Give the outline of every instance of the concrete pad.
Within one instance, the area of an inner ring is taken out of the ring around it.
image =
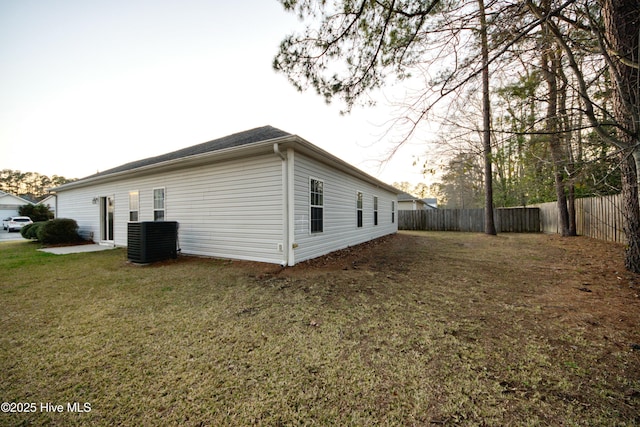
[[[94,244],[89,244],[87,245],[82,245],[61,247],[45,248],[38,250],[45,252],[60,255],[76,253],[84,253],[102,251],[116,248],[114,246],[110,246]]]

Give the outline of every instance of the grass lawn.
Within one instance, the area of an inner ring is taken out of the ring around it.
[[[3,402],[36,403],[35,413],[0,413],[0,425],[419,425],[639,425],[640,417],[640,278],[623,271],[623,246],[582,238],[565,239],[539,234],[505,234],[495,237],[466,233],[402,233],[286,269],[266,264],[187,257],[146,267],[128,264],[125,250],[58,256],[39,252],[33,242],[0,243],[0,396]],[[77,402],[90,404],[90,412],[70,413],[66,404]],[[48,412],[40,407],[47,402],[65,407],[63,413]]]

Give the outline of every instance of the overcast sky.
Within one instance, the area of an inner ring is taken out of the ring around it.
[[[271,65],[281,39],[303,25],[275,0],[102,1],[70,0],[50,1],[0,0],[0,169],[12,169],[78,178],[131,161],[164,153],[263,125],[271,125],[302,137],[387,183],[406,181],[414,183],[425,181],[418,166],[412,166],[412,155],[424,155],[425,146],[416,140],[405,147],[381,170],[379,163],[391,147],[389,138],[383,135],[392,111],[383,99],[375,108],[357,108],[351,115],[339,116],[340,104],[327,106],[322,98],[311,92],[299,94],[287,81],[285,76],[274,72]]]

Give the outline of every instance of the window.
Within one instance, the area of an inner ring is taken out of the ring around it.
[[[158,188],[153,190],[154,198],[154,221],[164,221],[165,217],[165,188]]]
[[[395,223],[395,203],[393,200],[391,203],[391,222],[394,223]]]
[[[374,212],[373,210],[374,216],[374,225],[377,226],[378,224],[378,197],[374,196],[373,198]]]
[[[363,193],[361,192],[357,192],[357,227],[362,227],[363,225]]]
[[[310,233],[319,233],[323,232],[323,182],[312,178],[310,180]]]
[[[129,194],[129,221],[134,222],[139,221],[139,191],[130,191]]]

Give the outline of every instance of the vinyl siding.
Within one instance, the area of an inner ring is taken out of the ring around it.
[[[73,218],[78,224],[80,233],[83,237],[92,239],[97,243],[100,238],[100,209],[98,203],[94,204],[93,201],[94,197],[103,196],[107,196],[106,191],[111,190],[110,196],[113,194],[113,190],[109,188],[95,187],[90,188],[82,188],[58,193],[58,207],[57,218]],[[118,210],[120,202],[116,199],[116,207],[115,214],[118,214]],[[117,226],[119,222],[116,217],[116,231],[119,230]],[[128,213],[128,197],[127,199],[127,215]]]
[[[30,203],[25,200],[24,201],[10,195],[2,195],[0,192],[0,220],[13,216],[19,216],[19,210],[20,206],[27,205]]]
[[[295,207],[294,212],[295,234],[295,261],[299,262],[329,253],[333,251],[358,244],[379,237],[397,232],[397,211],[395,223],[391,223],[391,202],[394,201],[397,209],[397,195],[303,155],[296,152],[294,166]],[[324,182],[324,225],[322,233],[310,233],[310,205],[309,182],[310,177]],[[357,227],[356,206],[356,193],[359,191],[363,193],[363,227]],[[374,225],[373,196],[378,196],[378,226]]]
[[[100,239],[100,203],[93,204],[93,198],[115,195],[115,245],[126,246],[129,211],[129,191],[139,191],[139,220],[144,221],[153,221],[153,189],[165,187],[165,221],[179,221],[179,243],[183,253],[226,258],[243,259],[282,264],[284,255],[278,247],[283,244],[283,224],[282,161],[274,155],[260,155],[246,159],[229,161],[182,170],[154,174],[140,178],[131,178],[84,188],[71,189],[58,192],[58,217],[74,218],[78,223],[83,234],[93,233],[95,242]]]

